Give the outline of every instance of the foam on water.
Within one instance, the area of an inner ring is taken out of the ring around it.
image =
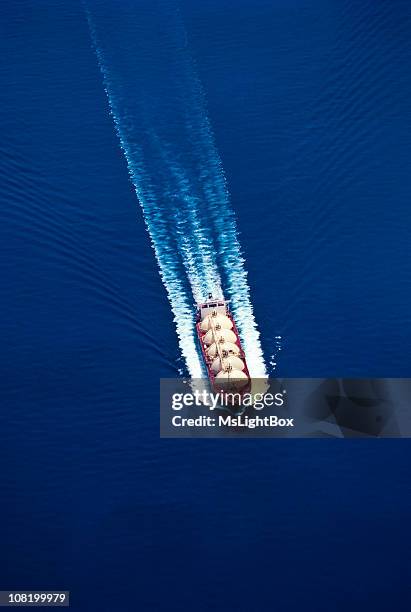
[[[118,74],[118,68],[112,65],[113,49],[107,52],[110,43],[104,42],[95,21],[91,2],[85,7],[94,47],[102,74],[111,112],[137,196],[142,209],[163,282],[171,305],[181,350],[190,376],[201,377],[202,367],[196,347],[193,311],[193,302],[204,299],[210,292],[217,297],[223,295],[231,300],[231,307],[244,345],[250,372],[253,377],[266,377],[266,369],[251,302],[246,270],[222,165],[215,144],[206,109],[204,94],[187,47],[187,38],[176,9],[166,2],[164,6],[166,13],[168,38],[164,62],[172,66],[173,74],[168,101],[173,105],[171,111],[164,106],[164,120],[157,96],[151,100],[158,108],[150,115],[150,99],[143,106],[140,99],[130,100],[126,94],[133,95],[132,83],[127,87],[127,77]],[[181,123],[175,122],[180,131],[176,134],[170,134],[166,119],[174,113]],[[154,89],[158,83],[154,74],[152,83],[147,84],[147,91],[139,91],[139,97],[150,96],[150,84]],[[132,17],[136,20],[142,17],[136,11],[134,15],[127,14],[127,28]]]

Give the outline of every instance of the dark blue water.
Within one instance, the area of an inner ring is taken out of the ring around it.
[[[195,294],[213,286],[232,298],[254,366],[284,376],[408,376],[411,302],[409,243],[411,181],[410,177],[411,9],[406,1],[229,2],[113,1],[68,2],[21,0],[3,3],[0,36],[0,103],[2,138],[0,145],[1,335],[1,588],[71,589],[74,610],[280,610],[409,609],[408,562],[410,505],[408,451],[402,442],[316,441],[287,442],[159,440],[158,434],[158,378],[198,368],[191,342],[191,305]]]

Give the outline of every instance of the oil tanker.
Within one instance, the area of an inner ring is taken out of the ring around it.
[[[232,389],[243,392],[249,390],[251,386],[251,380],[244,352],[236,325],[229,307],[229,301],[224,299],[214,299],[210,293],[206,302],[197,303],[196,318],[196,332],[210,383],[216,389],[223,387],[227,390]]]

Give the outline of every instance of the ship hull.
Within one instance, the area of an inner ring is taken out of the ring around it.
[[[202,320],[200,310],[197,311],[196,326],[196,333],[203,360],[211,386],[216,391],[221,391],[223,386],[225,391],[229,391],[227,384],[227,380],[218,378],[212,368],[213,358],[207,354],[207,347],[204,342],[205,333],[201,328],[201,324]],[[235,390],[236,381],[231,382],[233,387],[230,391],[236,391],[242,394],[251,390],[251,379],[245,355],[237,327],[234,319],[230,311],[226,310],[225,314],[230,320],[232,324],[232,331],[235,335],[235,341],[234,343],[238,349],[238,357],[243,361],[244,365],[243,371],[247,378],[247,381],[241,381],[241,386]]]

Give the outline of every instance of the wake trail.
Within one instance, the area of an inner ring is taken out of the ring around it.
[[[174,317],[180,349],[190,376],[194,378],[202,378],[203,370],[196,345],[192,300],[201,301],[211,292],[216,298],[224,295],[231,300],[231,306],[244,347],[251,377],[266,377],[266,368],[250,297],[250,292],[236,225],[223,170],[207,114],[204,94],[187,47],[187,37],[175,6],[167,0],[158,2],[155,10],[150,3],[137,7],[127,1],[109,10],[105,4],[89,0],[85,8],[93,45],[103,79],[110,110],[144,219]]]

